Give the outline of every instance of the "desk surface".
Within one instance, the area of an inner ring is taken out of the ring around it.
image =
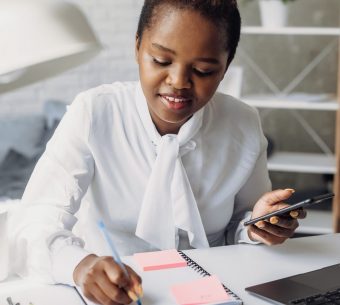
[[[184,251],[187,254],[211,274],[216,274],[224,284],[241,297],[245,305],[268,305],[269,303],[248,293],[244,289],[246,287],[292,275],[309,271],[330,265],[340,263],[340,234],[318,236],[292,239],[281,245],[269,247],[262,245],[249,245],[245,244],[230,246],[205,249],[190,250]],[[27,284],[20,280],[16,279],[0,284],[0,297],[7,293],[16,291],[19,293],[24,286],[27,290]],[[126,262],[131,261],[131,257],[125,257]],[[78,304],[77,302],[72,302],[67,305],[73,305]]]
[[[211,274],[217,274],[222,282],[243,299],[244,305],[264,305],[269,303],[248,293],[244,289],[246,287],[308,271],[324,267],[333,264],[340,263],[340,234],[331,234],[309,237],[291,239],[281,245],[269,247],[262,245],[249,245],[245,244],[215,248],[185,251],[189,256],[200,264]]]

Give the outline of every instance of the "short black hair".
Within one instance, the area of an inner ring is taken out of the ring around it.
[[[236,0],[145,0],[141,11],[137,31],[137,35],[140,44],[144,31],[152,26],[156,19],[156,9],[164,5],[165,5],[179,9],[188,9],[197,12],[221,29],[225,31],[226,43],[226,49],[228,52],[228,66],[234,58],[240,38],[241,18]]]

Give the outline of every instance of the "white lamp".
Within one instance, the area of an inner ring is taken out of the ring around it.
[[[0,94],[53,76],[87,61],[101,50],[101,46],[82,12],[73,4],[63,2],[59,0],[0,0]]]
[[[0,94],[19,88],[60,73],[87,61],[101,50],[101,46],[90,27],[85,17],[75,5],[57,0],[52,1],[48,0],[0,0]],[[0,207],[0,281],[5,279],[11,271],[10,264],[10,259],[6,229],[9,221],[6,207]]]

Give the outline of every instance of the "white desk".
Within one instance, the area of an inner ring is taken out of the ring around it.
[[[325,235],[292,239],[281,245],[269,247],[262,245],[241,245],[213,248],[205,250],[195,250],[185,251],[189,256],[205,268],[209,273],[218,275],[220,279],[225,285],[242,298],[244,305],[262,305],[270,303],[251,295],[244,290],[246,287],[292,275],[309,271],[330,265],[340,263],[340,234]]]
[[[309,271],[330,265],[340,263],[340,234],[327,235],[311,237],[292,239],[282,245],[270,247],[262,245],[240,245],[212,248],[208,249],[190,250],[184,252],[197,262],[211,274],[217,274],[221,281],[229,288],[242,298],[244,305],[264,305],[269,303],[245,292],[245,287],[300,273]],[[7,293],[11,293],[18,289],[18,294],[24,286],[28,290],[27,284],[20,280],[15,279],[4,283],[0,283],[0,305],[1,303],[1,296]],[[75,305],[80,304],[79,302],[68,300],[67,305]],[[131,261],[131,257],[126,257],[123,259],[127,262]],[[146,294],[146,303],[155,304],[152,302],[148,302]],[[59,304],[66,304],[66,302],[55,302]],[[55,288],[60,292],[61,286]],[[162,302],[156,302],[156,305],[162,304]],[[55,304],[50,300],[50,304]],[[65,301],[65,294],[63,300]],[[27,305],[23,303],[20,305]]]

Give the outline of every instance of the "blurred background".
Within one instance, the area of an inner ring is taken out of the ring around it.
[[[276,152],[290,152],[324,154],[332,157],[330,163],[326,160],[325,168],[312,168],[319,161],[312,161],[301,169],[297,169],[301,159],[297,159],[286,167],[273,167],[270,172],[274,188],[284,188],[291,187],[297,190],[294,200],[333,190],[334,177],[337,172],[335,160],[336,114],[337,105],[338,65],[340,29],[337,35],[319,35],[314,31],[310,34],[298,35],[294,32],[282,34],[278,28],[266,26],[275,33],[268,35],[263,32],[259,2],[255,0],[238,0],[245,30],[242,35],[238,53],[226,78],[221,86],[221,91],[226,90],[245,101],[254,101],[260,112],[264,131],[269,141],[268,155],[273,157]],[[103,48],[99,54],[84,64],[53,77],[28,86],[0,94],[0,203],[19,199],[36,162],[44,149],[45,145],[69,104],[79,92],[101,84],[138,79],[137,67],[134,56],[134,40],[139,14],[143,0],[72,0],[84,14]],[[287,10],[287,19],[285,27],[340,28],[340,0],[295,0],[284,4]],[[321,209],[327,212],[315,215],[314,223],[311,227],[306,223],[299,234],[319,234],[333,231],[331,202],[327,202]],[[307,102],[308,106],[269,107],[257,106],[256,101],[273,100],[273,96],[279,101],[296,102]],[[311,110],[314,106],[327,101],[335,102],[329,108],[321,106]],[[255,25],[255,33],[249,32]]]

